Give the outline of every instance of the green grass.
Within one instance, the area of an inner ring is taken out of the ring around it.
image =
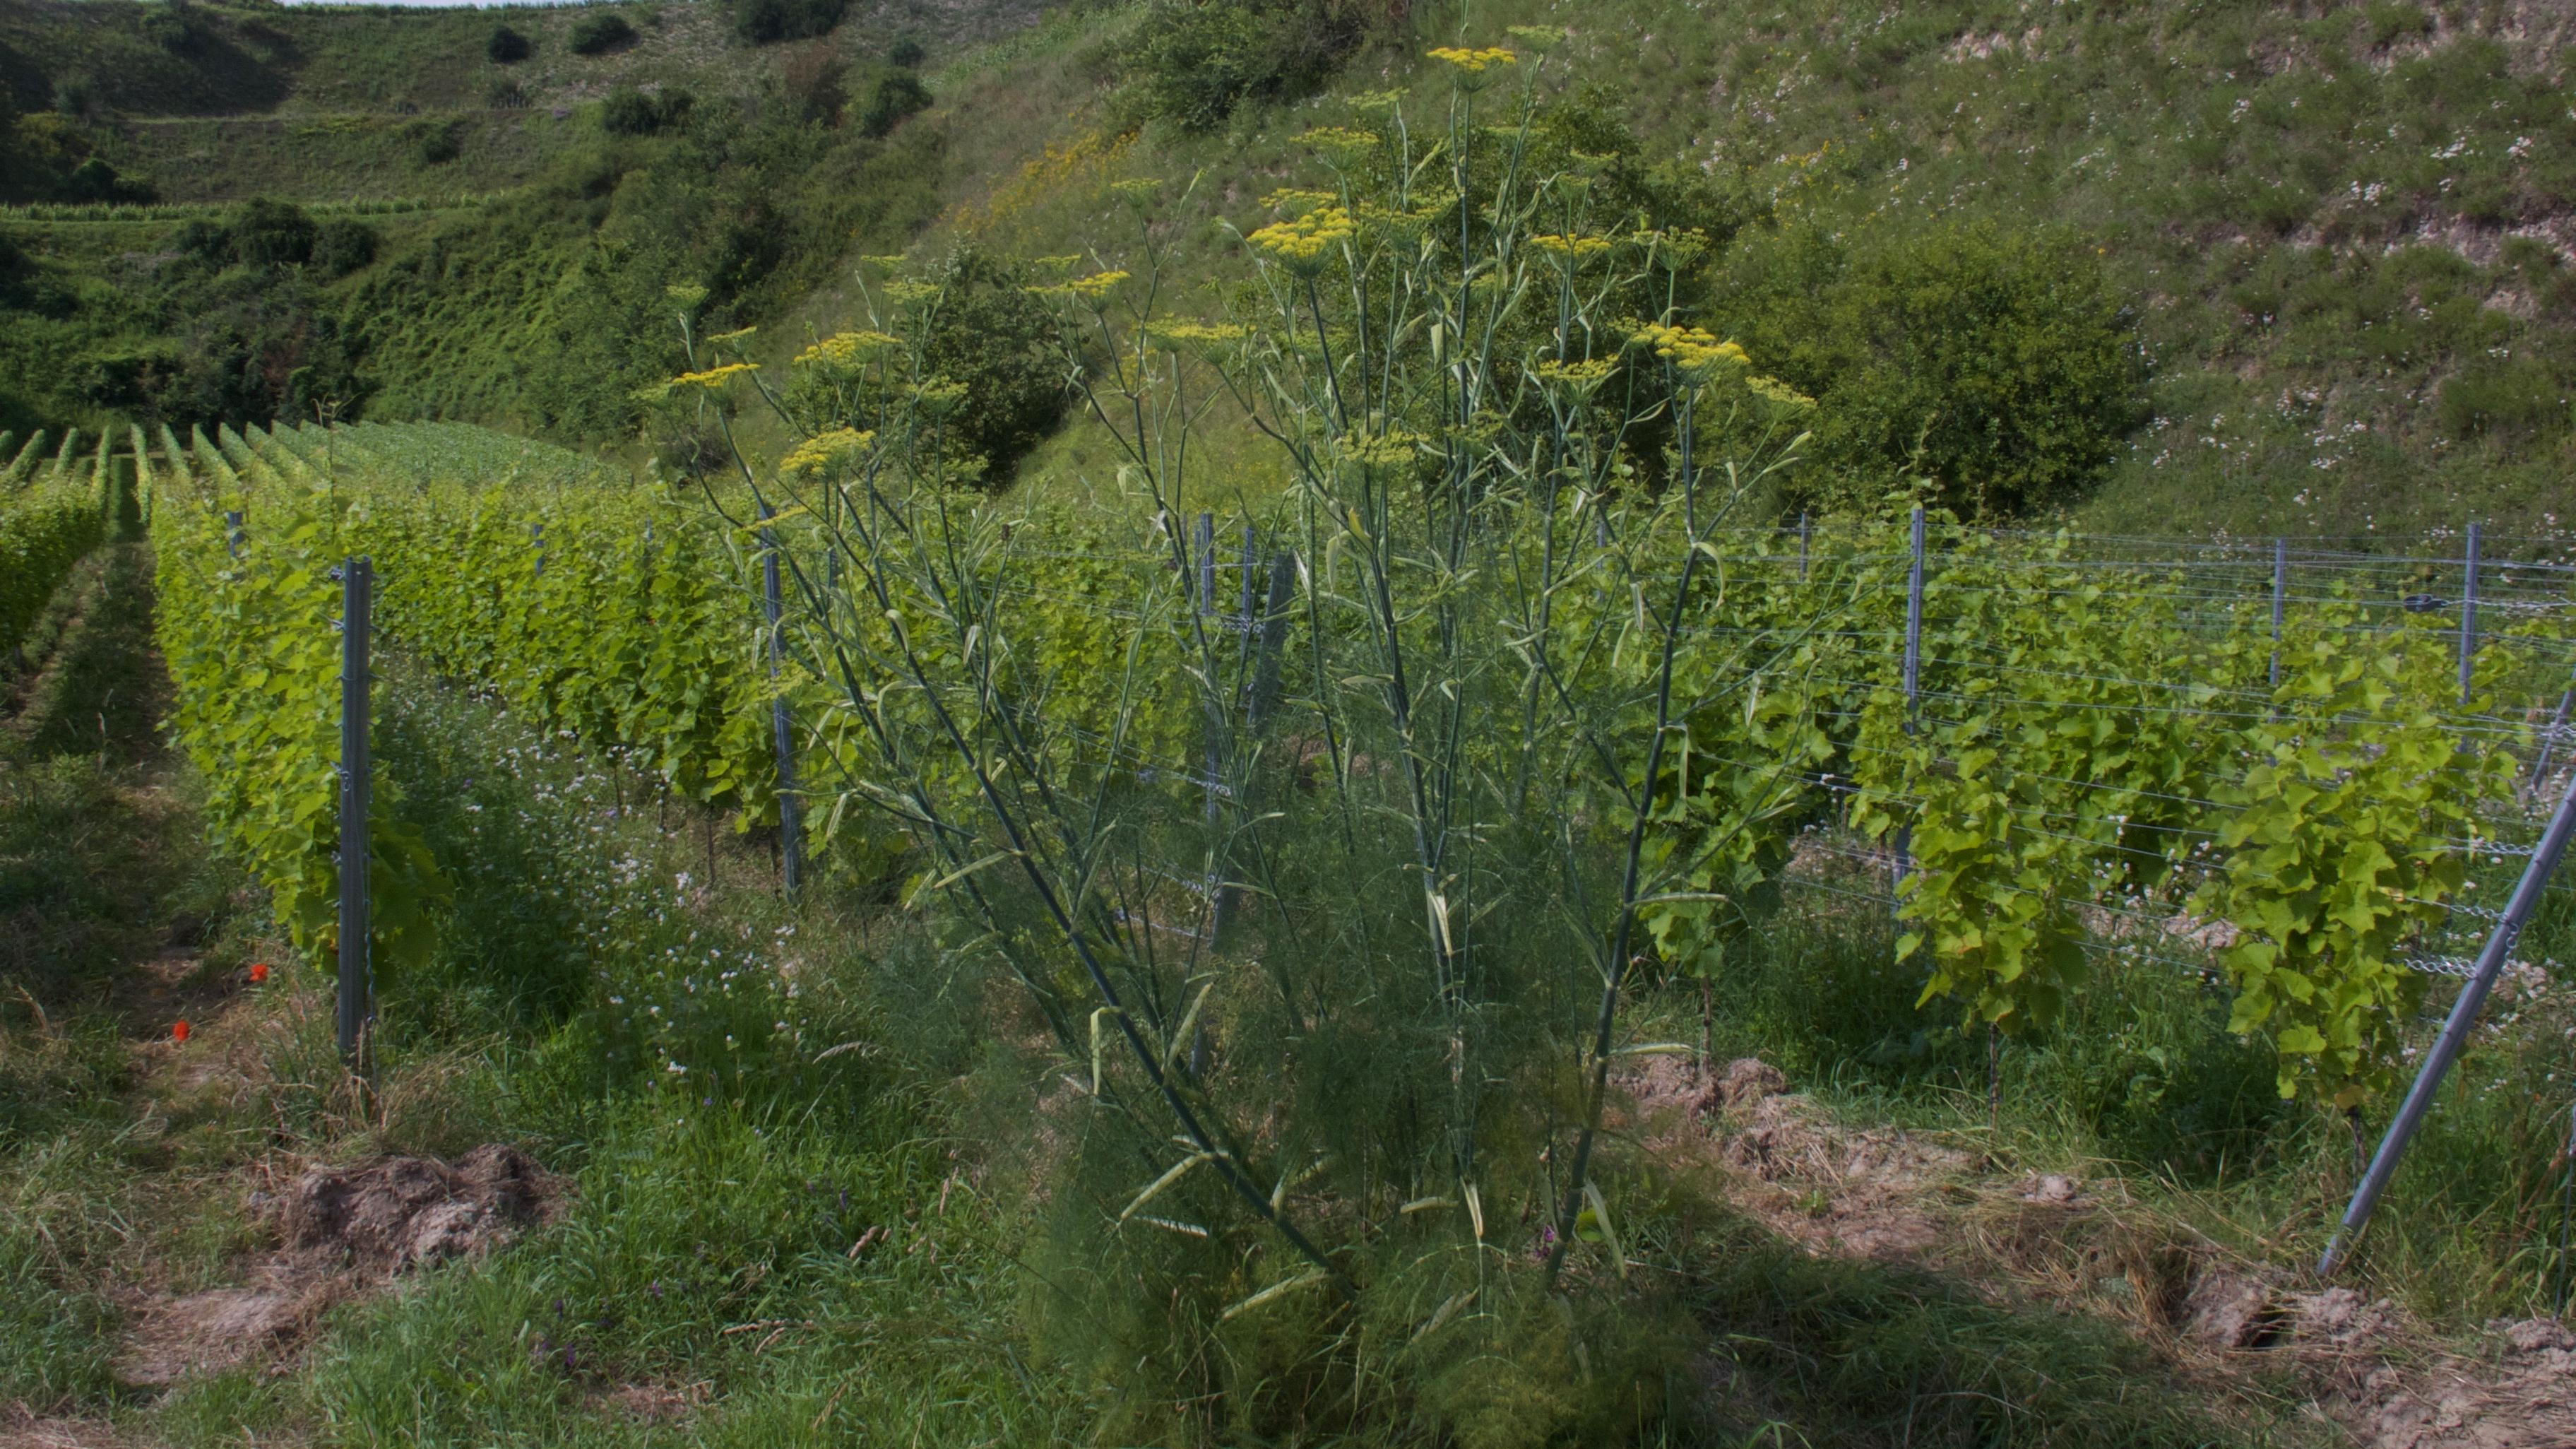
[[[1047,1168],[1023,1053],[938,945],[839,885],[791,913],[756,840],[722,844],[710,894],[699,821],[652,800],[629,764],[575,757],[491,707],[390,665],[379,750],[459,892],[433,960],[383,981],[380,1097],[360,1115],[335,1080],[320,971],[266,940],[221,871],[195,865],[183,778],[115,722],[109,752],[0,759],[0,906],[43,924],[43,1024],[25,1003],[0,1003],[0,1280],[41,1311],[0,1321],[0,1392],[183,1446],[279,1436],[342,1443],[769,1444],[881,1437],[906,1443],[1231,1442],[1215,1409],[1181,1401],[1159,1306],[1076,1268],[1030,1189],[1086,1190]],[[1296,1393],[1323,1366],[1311,1430],[1283,1443],[1536,1445],[1551,1424],[1596,1443],[2127,1444],[2270,1442],[2263,1404],[2205,1403],[2113,1331],[1908,1271],[1810,1262],[1710,1203],[1703,1186],[1629,1163],[1611,1181],[1640,1262],[1638,1290],[1589,1303],[1579,1324],[1602,1380],[1585,1389],[1556,1310],[1532,1294],[1491,1305],[1522,1327],[1507,1359],[1407,1350],[1436,1282],[1389,1283],[1361,1337],[1293,1313],[1230,1336],[1246,1401]],[[434,1269],[332,1313],[286,1377],[246,1368],[145,1398],[114,1381],[121,1285],[181,1291],[226,1284],[263,1237],[238,1206],[275,1153],[343,1160],[384,1151],[453,1153],[489,1139],[521,1143],[576,1184],[567,1215],[493,1258]],[[189,1092],[132,1048],[173,1009],[139,1002],[128,964],[181,937],[207,951],[188,989],[210,1052],[257,1019],[278,1024],[248,1092]],[[104,604],[86,611],[64,646],[103,679],[150,674],[136,635]],[[254,950],[286,974],[246,1017],[227,1011]],[[1891,1101],[1931,1089],[1937,1068],[1887,1078]],[[1728,1028],[1748,1039],[1779,1024],[1752,1011]],[[1700,1398],[1718,1360],[1731,1391]],[[792,997],[766,971],[795,962]]]

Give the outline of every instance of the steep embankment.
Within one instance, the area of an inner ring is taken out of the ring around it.
[[[1633,209],[1711,239],[1691,303],[1824,403],[1813,506],[1865,505],[1917,467],[1967,506],[2073,514],[2098,530],[2233,529],[2366,539],[2488,518],[2492,533],[2554,533],[2570,448],[2576,116],[2563,97],[2569,23],[2561,8],[2500,0],[2342,7],[2004,4],[1771,6],[1623,0],[1573,13],[1525,0],[1314,38],[1342,13],[1275,0],[1225,0],[1200,30],[1147,6],[1040,17],[1035,4],[857,9],[824,39],[748,45],[712,4],[479,12],[306,11],[51,1],[0,16],[0,72],[21,111],[12,196],[113,187],[84,157],[171,198],[485,197],[371,220],[364,253],[263,261],[167,222],[6,222],[0,301],[21,344],[0,367],[0,427],[140,412],[247,418],[331,408],[483,419],[589,443],[631,437],[634,389],[680,361],[670,287],[704,288],[707,329],[762,323],[779,355],[864,314],[852,257],[973,246],[1008,260],[1099,249],[1130,266],[1139,250],[1108,182],[1160,177],[1163,298],[1214,311],[1197,284],[1238,276],[1225,223],[1259,225],[1271,191],[1327,172],[1294,138],[1315,123],[1382,124],[1375,93],[1416,89],[1425,44],[1502,41],[1515,23],[1570,24],[1537,89]],[[2148,389],[2069,394],[2064,315],[2108,306]],[[1078,426],[1040,450],[1023,470],[1051,489],[1096,485],[1110,460]],[[928,45],[926,113],[888,62],[901,38]],[[572,33],[608,14],[631,18],[632,37],[582,55]],[[1234,468],[1257,489],[1270,465],[1247,441]],[[500,26],[529,42],[525,59],[496,59]]]

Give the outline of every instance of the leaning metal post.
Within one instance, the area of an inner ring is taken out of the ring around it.
[[[2461,1051],[2506,960],[2576,829],[2576,788],[2563,795],[2508,904],[2489,937],[2436,1042],[2385,1135],[2317,1268],[2320,1276],[2330,1276],[2343,1260],[2349,1242],[2358,1238],[2382,1196],[2449,1066]]]

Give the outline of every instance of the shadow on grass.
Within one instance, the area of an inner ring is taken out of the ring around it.
[[[2252,1385],[2235,1404],[2185,1383],[2149,1347],[2116,1326],[2041,1307],[1994,1301],[1959,1281],[1905,1266],[1816,1257],[1746,1224],[1702,1260],[1686,1291],[1696,1315],[1712,1334],[1714,1396],[1763,1423],[1727,1442],[1872,1446],[2183,1446],[2305,1443]]]

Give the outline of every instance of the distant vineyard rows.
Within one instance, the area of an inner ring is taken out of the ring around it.
[[[1716,976],[1733,941],[1784,893],[1820,909],[1893,909],[1931,1001],[2006,1035],[2047,1024],[2104,958],[2222,974],[2235,989],[2235,1025],[2277,1045],[2281,1088],[2350,1103],[2385,1088],[2427,984],[2473,946],[2545,800],[2531,774],[2576,656],[2565,567],[2493,564],[2463,699],[2459,600],[2425,592],[2458,567],[2447,560],[2300,554],[2277,588],[2271,550],[1977,532],[1936,520],[1925,556],[1920,636],[1907,689],[1907,577],[1915,562],[1901,529],[1734,533],[1694,631],[1709,659],[1762,658],[1758,687],[1689,718],[1652,794],[1660,857],[1694,860],[1692,886],[1651,902],[1645,918],[1665,973]],[[568,452],[461,425],[366,425],[162,438],[154,523],[178,734],[209,779],[216,827],[275,890],[280,915],[309,947],[332,928],[336,562],[373,555],[384,641],[424,667],[482,688],[590,748],[642,762],[672,791],[766,825],[777,820],[769,708],[784,696],[794,716],[811,843],[828,859],[898,860],[900,842],[863,826],[887,805],[847,712],[792,663],[771,683],[758,592],[760,540],[749,498],[636,483]],[[989,666],[1028,720],[1028,739],[992,747],[1048,750],[1114,794],[1228,789],[1196,755],[1199,692],[1167,685],[1196,657],[1186,635],[1233,601],[1238,554],[1225,548],[1226,591],[1178,611],[1137,607],[1170,584],[1172,552],[1159,524],[1051,516],[1018,520],[984,603],[1033,654]],[[907,600],[854,597],[819,544],[824,521],[802,513],[774,520],[792,595],[852,630],[902,631]],[[441,885],[381,790],[377,882],[390,944],[416,934]],[[1565,605],[1596,611],[1607,681],[1620,669],[1623,602],[1606,596]],[[1300,659],[1308,614],[1289,608],[1283,658]],[[1704,835],[1715,819],[1750,821],[1721,842]],[[1338,587],[1323,559],[1300,587]]]

